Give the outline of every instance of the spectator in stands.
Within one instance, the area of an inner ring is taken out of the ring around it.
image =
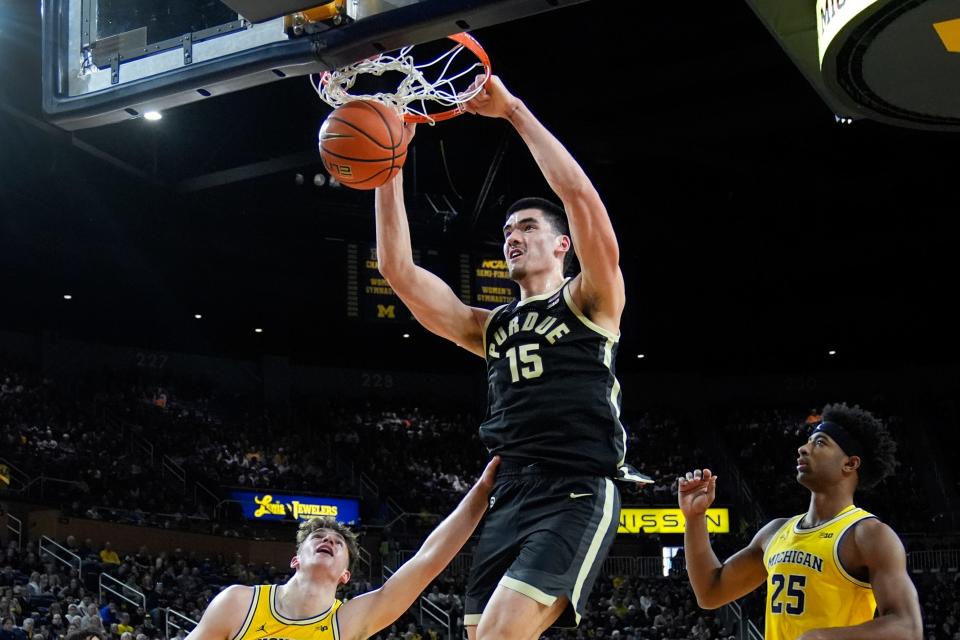
[[[60,589],[62,585],[61,575],[57,571],[56,567],[52,564],[48,564],[46,567],[46,573],[41,575],[41,585],[45,594],[53,595],[56,591]]]
[[[92,539],[86,538],[81,546],[79,555],[85,560],[94,560],[100,556],[96,551]]]
[[[54,613],[51,617],[49,628],[52,634],[57,637],[65,634],[66,628],[62,615],[59,613]]]
[[[129,613],[124,612],[120,614],[120,621],[118,625],[118,632],[121,634],[126,634],[131,636],[128,640],[132,640],[132,636],[132,635],[135,629],[131,624],[131,618]]]
[[[13,617],[7,616],[2,618],[2,627],[0,627],[0,640],[25,640],[25,638],[22,631],[15,628]]]
[[[57,592],[57,597],[61,599],[65,599],[76,600],[83,596],[83,589],[78,578],[71,577],[68,583]]]
[[[9,591],[8,598],[10,602],[12,612],[19,616],[27,606],[28,600],[25,595],[23,586],[19,585],[14,585]]]
[[[40,595],[42,591],[40,585],[40,576],[39,572],[35,571],[31,573],[27,586],[28,591],[31,597],[38,596]]]
[[[65,547],[72,553],[78,555],[82,555],[82,552],[78,543],[76,539],[73,535],[68,535],[65,542]]]
[[[111,542],[107,541],[104,545],[104,547],[99,553],[99,557],[102,563],[106,565],[120,565],[120,559],[117,553],[112,548]]]
[[[22,609],[17,600],[11,597],[6,597],[1,599],[0,600],[0,616],[9,616],[15,621],[21,617]]]
[[[88,620],[86,625],[81,625],[81,631],[87,631],[99,634],[107,635],[107,631],[100,616],[95,614]]]
[[[80,629],[92,629],[102,625],[97,606],[91,602],[85,604],[82,610],[84,611],[79,623]],[[84,601],[87,601],[89,598],[85,596]]]
[[[100,618],[104,626],[107,627],[117,622],[118,616],[117,605],[115,601],[110,601],[110,602],[101,607],[99,613]]]
[[[132,558],[134,565],[140,569],[149,569],[151,565],[152,560],[148,552],[148,547],[144,545],[139,548],[137,553]]]
[[[78,626],[82,623],[82,616],[79,607],[76,603],[70,603],[67,608],[67,612],[65,616],[67,625],[74,624]]]
[[[40,596],[48,596],[52,595],[52,589],[51,582],[59,584],[59,578],[55,576],[52,580],[50,575],[44,573],[39,576],[40,588]],[[15,587],[15,589],[19,589],[19,587]]]
[[[143,632],[150,635],[151,638],[159,635],[159,630],[154,626],[153,621],[151,614],[147,613],[144,617],[142,628]]]

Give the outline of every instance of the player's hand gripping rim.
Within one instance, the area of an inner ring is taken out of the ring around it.
[[[520,105],[520,101],[508,91],[498,76],[492,75],[488,80],[483,74],[477,76],[466,93],[470,93],[482,84],[483,88],[475,97],[464,104],[463,110],[472,114],[498,118],[509,118]]]

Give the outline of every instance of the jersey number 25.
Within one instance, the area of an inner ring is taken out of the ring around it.
[[[771,581],[775,588],[771,601],[770,607],[771,613],[778,614],[784,612],[791,615],[800,615],[804,612],[805,595],[803,590],[805,586],[806,576],[800,575],[791,575],[775,574],[771,576]],[[783,593],[786,586],[786,594]]]

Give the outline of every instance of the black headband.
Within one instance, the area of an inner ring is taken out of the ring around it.
[[[822,432],[832,438],[848,456],[859,456],[863,462],[863,456],[864,448],[860,441],[849,432],[841,426],[835,423],[826,422],[822,422],[815,427],[812,433]]]

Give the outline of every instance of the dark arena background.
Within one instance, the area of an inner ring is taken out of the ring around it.
[[[288,577],[297,517],[335,513],[360,533],[362,561],[343,596],[373,589],[402,564],[473,483],[488,457],[476,434],[487,405],[482,361],[421,329],[377,273],[372,192],[351,191],[329,180],[316,151],[317,128],[328,112],[304,78],[292,78],[167,110],[158,122],[140,118],[72,132],[55,125],[41,112],[41,11],[34,0],[0,2],[0,612],[5,640],[52,640],[92,628],[111,640],[182,639],[224,586],[283,582]],[[825,404],[841,401],[871,409],[888,424],[899,445],[897,473],[857,500],[899,533],[921,601],[926,639],[960,638],[960,478],[953,460],[960,445],[960,344],[957,340],[957,133],[901,128],[865,119],[849,122],[829,108],[745,3],[708,3],[691,11],[649,2],[628,18],[622,4],[597,0],[476,30],[499,76],[570,149],[605,198],[620,244],[627,297],[618,361],[629,462],[657,480],[647,489],[624,488],[621,528],[578,631],[550,631],[545,637],[662,640],[763,637],[763,590],[717,611],[699,610],[686,578],[676,507],[676,475],[706,465],[720,474],[714,547],[722,557],[746,545],[762,523],[806,509],[806,491],[794,481],[796,451]],[[489,308],[513,297],[501,249],[504,209],[520,196],[551,194],[521,140],[503,122],[469,116],[419,129],[404,173],[416,260],[442,277],[464,302]],[[471,561],[470,544],[382,639],[462,638],[464,580]]]

